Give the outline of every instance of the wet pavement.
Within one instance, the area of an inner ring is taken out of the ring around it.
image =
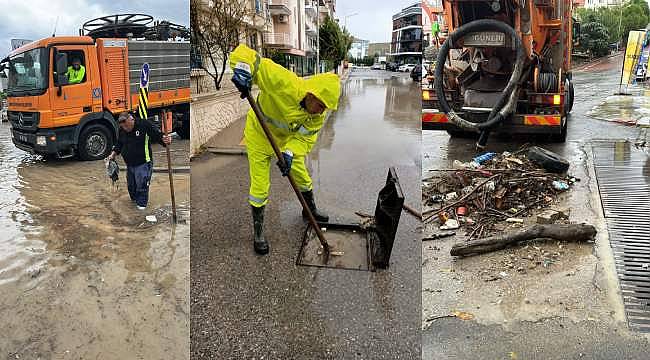
[[[609,359],[613,358],[645,359],[650,348],[647,337],[628,330],[615,272],[614,262],[599,197],[593,166],[592,146],[599,146],[595,140],[606,139],[634,140],[639,132],[637,128],[599,119],[610,119],[602,107],[617,90],[622,58],[618,55],[574,74],[576,100],[569,122],[568,140],[565,144],[544,143],[539,137],[492,137],[488,144],[488,151],[513,151],[526,144],[535,143],[563,155],[572,163],[569,172],[582,180],[560,198],[555,207],[569,206],[571,210],[570,221],[591,223],[599,230],[594,244],[562,244],[555,242],[534,244],[542,251],[559,253],[557,261],[549,266],[526,266],[525,258],[534,248],[518,247],[468,258],[452,258],[448,251],[456,241],[463,241],[464,236],[422,243],[422,332],[422,359]],[[429,176],[428,169],[450,168],[453,160],[468,161],[475,155],[474,140],[451,138],[444,132],[423,131],[423,176]],[[444,317],[454,311],[465,311],[473,314],[475,319],[465,321],[455,317]],[[517,271],[509,265],[519,266],[520,261],[525,271]],[[434,230],[427,228],[424,233]]]
[[[0,339],[0,357],[9,359],[90,359],[101,358],[158,359],[187,359],[189,327],[189,174],[175,174],[174,181],[177,207],[184,222],[173,226],[170,220],[171,205],[167,173],[155,173],[152,180],[149,205],[146,211],[138,211],[128,197],[123,166],[117,188],[107,179],[103,161],[85,162],[74,160],[46,160],[16,149],[11,142],[9,125],[3,122],[0,126],[0,280],[0,315],[4,332]],[[175,166],[187,166],[189,161],[189,141],[176,139],[171,148]],[[164,149],[157,145],[153,147],[155,167],[166,167]],[[145,215],[157,216],[157,223],[146,222]]]
[[[248,166],[245,156],[205,154],[192,162],[192,200],[191,297],[191,356],[199,359],[412,359],[420,356],[420,222],[406,212],[402,213],[389,270],[373,272],[309,267],[295,265],[306,225],[300,215],[300,206],[286,180],[273,167],[270,202],[266,210],[266,237],[270,242],[271,254],[262,257],[255,255],[252,248],[252,228],[250,210],[246,200],[248,192]],[[408,204],[418,209],[420,200],[419,178],[421,170],[419,86],[405,74],[366,70],[352,73],[345,85],[339,108],[328,120],[310,157],[308,164],[314,183],[316,201],[330,216],[332,222],[359,222],[355,210],[373,214],[379,191],[385,183],[389,166],[395,166]]]

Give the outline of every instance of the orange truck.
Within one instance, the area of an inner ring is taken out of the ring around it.
[[[572,0],[443,0],[437,4],[424,0],[423,5],[424,11],[434,22],[442,12],[440,42],[444,41],[437,52],[430,85],[422,87],[422,129],[447,130],[452,137],[479,134],[477,146],[484,147],[491,132],[545,134],[555,141],[566,141],[567,123],[574,100],[571,67],[571,52],[575,36],[579,35],[579,24],[572,19]]]
[[[76,155],[83,160],[96,160],[105,158],[110,152],[118,133],[117,118],[120,112],[137,110],[140,84],[141,69],[146,62],[150,68],[148,85],[149,119],[158,122],[164,110],[173,114],[175,131],[183,138],[189,138],[190,104],[189,61],[190,44],[186,41],[162,41],[134,40],[126,38],[94,38],[87,36],[54,36],[29,43],[13,51],[0,63],[8,72],[7,90],[8,102],[8,118],[11,124],[12,141],[18,148],[32,153],[63,158]],[[68,69],[76,59],[86,69],[83,78],[70,83],[67,75]]]

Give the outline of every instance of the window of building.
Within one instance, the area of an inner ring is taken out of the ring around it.
[[[257,34],[253,32],[253,33],[250,34],[248,38],[248,46],[252,49],[259,50],[258,47],[258,39]]]

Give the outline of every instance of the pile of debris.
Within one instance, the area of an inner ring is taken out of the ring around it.
[[[570,164],[556,154],[538,147],[530,147],[511,153],[486,153],[478,156],[468,163],[455,160],[452,169],[436,169],[434,175],[423,180],[423,221],[427,224],[439,224],[440,231],[424,240],[454,235],[456,229],[465,230],[469,240],[483,238],[502,231],[507,227],[514,225],[523,225],[525,217],[552,206],[560,193],[567,191],[579,179],[566,174]],[[560,218],[568,218],[568,211],[549,211],[538,214],[537,222],[541,224],[553,223]]]

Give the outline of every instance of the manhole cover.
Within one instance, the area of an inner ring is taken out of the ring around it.
[[[298,265],[312,266],[370,271],[388,268],[399,221],[404,201],[404,197],[395,168],[390,166],[384,187],[379,192],[374,216],[366,220],[364,224],[334,224],[324,223],[319,225],[327,229],[324,236],[331,248],[330,256],[325,255],[318,239],[309,225],[306,230],[297,260]]]
[[[332,255],[326,258],[318,238],[310,226],[306,231],[301,250],[298,259],[298,264],[300,265],[337,268],[342,269],[363,270],[367,271],[371,269],[370,264],[370,257],[368,253],[368,246],[367,233],[359,228],[359,230],[327,228],[324,234],[332,250]]]
[[[608,227],[610,242],[612,247],[629,327],[642,332],[650,332],[650,164],[650,160],[644,152],[637,150],[628,142],[599,142],[593,145],[594,164],[601,200]]]

